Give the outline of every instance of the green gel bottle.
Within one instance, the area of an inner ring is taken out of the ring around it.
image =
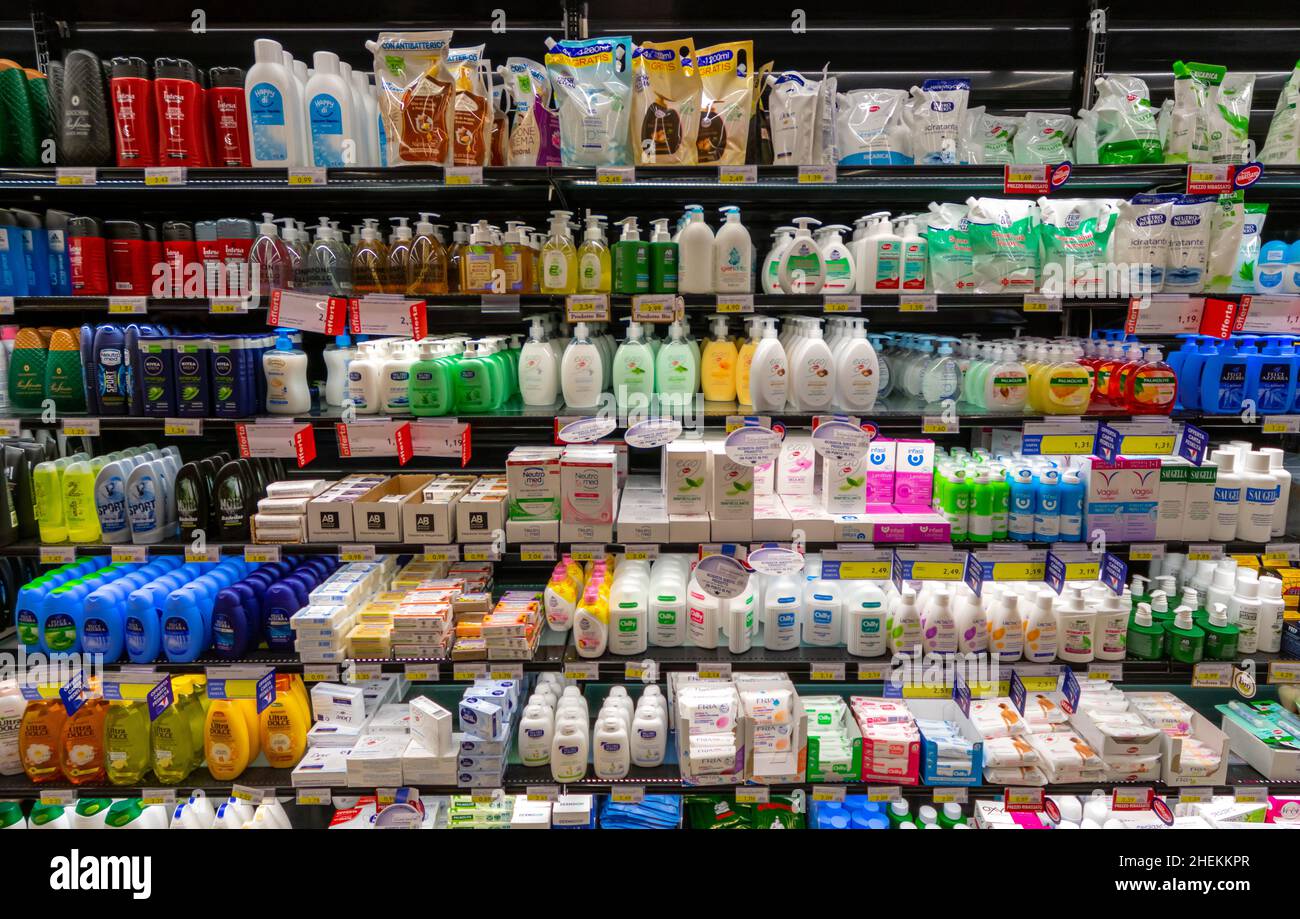
[[[1129,656],[1141,660],[1158,660],[1164,658],[1165,648],[1165,630],[1162,624],[1155,623],[1152,618],[1152,609],[1148,603],[1142,602],[1137,604],[1135,613],[1128,627],[1126,648]]]
[[[1206,631],[1195,625],[1192,615],[1193,611],[1189,607],[1181,606],[1176,609],[1174,620],[1165,626],[1169,656],[1172,660],[1183,663],[1194,664],[1204,659]]]

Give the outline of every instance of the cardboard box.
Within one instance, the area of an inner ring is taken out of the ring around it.
[[[618,462],[615,452],[611,448],[598,446],[566,447],[561,460],[561,492],[562,496],[561,523],[576,526],[608,527],[611,533],[617,512],[618,498]]]
[[[508,518],[513,521],[527,521],[558,520],[560,516],[561,494],[560,468],[562,447],[515,447],[506,459],[506,469],[509,492]]]
[[[711,491],[710,514],[714,521],[752,521],[754,501],[754,467],[736,462],[727,455],[721,442],[715,442],[713,446],[711,476],[712,486]]]
[[[500,492],[471,490],[461,498],[456,507],[457,540],[461,542],[492,542],[495,532],[499,530],[504,533],[505,523],[506,496]]]
[[[373,488],[385,481],[386,475],[349,475],[310,500],[307,511],[307,533],[311,542],[348,542],[355,541],[353,504]]]
[[[708,514],[710,506],[710,475],[712,468],[712,450],[703,440],[680,439],[665,445],[662,460],[662,488],[666,502],[666,508],[670,515],[683,514]]]
[[[687,514],[670,513],[669,517],[671,541],[688,543],[709,542],[711,529],[711,522],[707,513]]]
[[[392,477],[383,483],[374,487],[353,504],[354,539],[364,542],[399,542],[403,540],[402,514],[406,504],[419,499],[421,490],[432,481],[432,476],[416,474],[408,475],[403,474]]]
[[[860,728],[845,702],[843,713],[843,730],[849,741],[850,759],[847,764],[833,766],[823,763],[822,750],[822,738],[806,711],[808,703],[818,698],[809,697],[804,699],[806,731],[807,729],[806,781],[819,783],[852,782],[859,781],[862,769],[862,737]]]
[[[507,520],[506,527],[506,538],[509,543],[555,543],[559,541],[560,524],[558,520],[536,521],[523,521]]]
[[[775,494],[757,494],[755,498],[754,514],[752,538],[759,541],[789,541],[792,537],[793,521],[781,497]]]
[[[409,727],[411,735],[422,743],[425,748],[433,754],[455,753],[452,738],[453,719],[452,713],[427,697],[415,696],[409,701]]]
[[[1096,723],[1085,711],[1078,711],[1069,716],[1070,722],[1081,737],[1104,759],[1114,756],[1150,756],[1162,753],[1162,741],[1163,733],[1158,733],[1148,741],[1136,743],[1123,743],[1101,732]]]
[[[929,506],[932,497],[934,456],[934,442],[929,440],[897,440],[896,445],[893,503],[898,503]]]
[[[871,504],[893,504],[895,488],[895,467],[897,451],[897,442],[891,439],[877,438],[870,443],[866,457],[866,503]]]
[[[940,770],[938,749],[933,741],[927,739],[924,730],[921,730],[921,748],[920,773],[923,784],[942,786],[971,786],[983,783],[983,749],[982,737],[954,700],[937,699],[909,699],[905,703],[916,719],[926,720],[940,720],[954,723],[963,737],[973,742],[970,773],[966,775],[955,775],[945,774]]]
[[[449,544],[455,540],[457,506],[460,500],[477,482],[477,476],[454,476],[440,475],[433,478],[421,491],[421,495],[404,504],[402,508],[402,530],[405,541],[432,544]]]
[[[736,687],[741,697],[741,725],[743,730],[745,758],[745,771],[748,781],[760,784],[803,782],[807,759],[807,717],[793,683],[783,675],[755,674],[736,674]],[[788,692],[791,706],[782,719],[769,713],[753,710],[746,698],[747,693],[766,693],[775,690]]]
[[[1164,457],[1161,461],[1159,479],[1157,522],[1155,536],[1158,540],[1182,540],[1183,523],[1186,510],[1186,503],[1188,479],[1191,464],[1176,457]]]
[[[1162,759],[1162,781],[1168,786],[1210,786],[1226,784],[1229,748],[1229,740],[1226,734],[1198,713],[1194,713],[1189,736],[1221,751],[1220,765],[1216,771],[1208,776],[1187,776],[1178,771],[1183,742],[1183,737],[1174,737],[1162,732],[1160,736]]]
[[[623,543],[662,543],[671,541],[670,522],[663,493],[659,491],[636,489],[629,487],[624,490],[620,498],[617,527],[617,539]]]
[[[1233,717],[1222,715],[1222,730],[1232,751],[1241,757],[1269,780],[1288,781],[1300,781],[1300,751],[1271,748],[1256,737],[1245,727],[1236,722]]]

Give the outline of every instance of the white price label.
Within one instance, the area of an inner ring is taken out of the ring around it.
[[[1221,544],[1193,544],[1188,546],[1187,559],[1194,561],[1200,561],[1217,560],[1223,558],[1224,552],[1224,546]]]
[[[100,418],[69,418],[62,421],[61,428],[66,437],[79,436],[97,437],[100,433]]]
[[[527,800],[536,802],[549,801],[554,802],[560,795],[560,786],[556,785],[530,785],[526,787],[526,794]]]
[[[50,546],[42,545],[39,550],[39,560],[41,565],[58,565],[71,563],[75,560],[76,550],[75,546]]]
[[[184,552],[184,559],[186,564],[210,564],[220,562],[221,558],[221,546],[206,546],[201,549],[197,549],[192,546],[187,546]]]
[[[376,556],[376,549],[374,545],[360,544],[353,545],[343,545],[339,547],[339,559],[343,562],[361,562],[374,561]]]
[[[797,180],[799,184],[834,184],[837,180],[837,174],[836,167],[832,165],[804,165],[798,167]]]
[[[452,545],[433,548],[426,548],[423,553],[423,560],[429,562],[454,562],[460,560],[460,547]]]
[[[735,802],[743,804],[767,804],[770,800],[770,789],[765,786],[744,786],[736,789],[735,794]]]
[[[1262,433],[1267,434],[1279,434],[1300,433],[1300,415],[1276,415],[1272,416],[1264,416],[1262,423]]]
[[[1058,313],[1062,311],[1062,298],[1058,296],[1051,296],[1035,293],[1024,295],[1023,304],[1023,311],[1027,313]]]
[[[611,317],[609,297],[604,294],[575,294],[566,296],[565,306],[566,312],[566,321],[570,323],[598,321],[609,321]]]
[[[818,663],[812,665],[809,676],[812,681],[844,682],[845,677],[845,663]]]
[[[1230,663],[1202,662],[1194,665],[1191,686],[1201,688],[1231,688],[1233,684],[1233,678],[1235,667]]]
[[[247,786],[238,784],[231,787],[231,797],[249,804],[261,804],[265,799],[267,795],[266,789]]]
[[[141,564],[148,561],[147,547],[142,545],[119,545],[112,548],[110,554],[111,562],[119,564]]]
[[[1123,664],[1108,664],[1092,663],[1088,665],[1087,676],[1089,680],[1105,680],[1113,682],[1118,682],[1123,680]]]
[[[55,171],[56,175],[56,185],[66,187],[75,187],[97,185],[97,169],[93,167],[57,167]]]
[[[453,679],[457,681],[473,681],[487,676],[487,665],[482,663],[463,663],[459,662],[453,665]]]
[[[216,315],[246,314],[249,310],[249,300],[242,298],[215,298],[209,300],[209,313]]]
[[[505,680],[522,681],[524,672],[522,664],[494,664],[488,672],[489,678],[493,680]]]
[[[428,327],[426,301],[393,295],[371,295],[361,297],[349,311],[349,327],[353,334],[378,335],[392,335],[420,339],[424,337]]]
[[[109,297],[107,309],[110,315],[137,315],[146,314],[148,309],[148,301],[146,297]]]
[[[883,681],[886,677],[887,673],[887,669],[884,665],[864,664],[859,664],[857,670],[857,679],[860,681]]]
[[[145,806],[153,806],[160,805],[169,807],[175,803],[176,797],[176,788],[141,788],[140,803]]]
[[[581,680],[595,680],[599,679],[599,665],[595,663],[586,663],[566,662],[564,665],[564,676],[566,679]]]
[[[330,789],[326,788],[317,789],[313,788],[298,788],[296,792],[296,804],[303,806],[327,806],[333,803]]]
[[[939,416],[924,416],[922,420],[922,433],[927,435],[957,433],[959,429],[959,423],[957,419],[949,419]]]
[[[718,167],[718,180],[721,185],[734,185],[755,184],[757,180],[757,165],[723,165]]]
[[[303,673],[303,682],[340,682],[340,671],[338,665],[329,665],[314,664],[305,666]]]
[[[522,561],[547,562],[552,562],[556,560],[556,546],[551,544],[525,544],[520,546],[520,556]]]
[[[645,787],[641,785],[612,786],[610,793],[610,798],[614,803],[627,804],[639,804],[643,802],[645,797]]]
[[[697,675],[703,679],[729,679],[732,672],[732,666],[730,662],[714,662],[710,663],[700,662],[697,665]]]
[[[15,298],[11,296],[0,297],[0,315],[13,315],[15,312]]]
[[[749,314],[754,312],[754,296],[749,294],[727,294],[725,295],[718,295],[715,306],[718,313],[725,314]]]
[[[186,185],[187,171],[185,167],[151,167],[144,170],[144,183],[146,187],[172,187]]]
[[[946,788],[935,788],[933,794],[933,801],[935,805],[941,807],[946,804],[965,804],[968,800],[968,789],[963,787],[948,787]]]
[[[654,323],[673,322],[677,317],[677,296],[670,294],[633,295],[631,312],[633,319],[639,322],[650,322]]]
[[[1164,543],[1152,544],[1139,543],[1130,545],[1129,556],[1129,561],[1150,561],[1165,558],[1166,547]]]
[[[635,167],[598,167],[596,171],[597,185],[620,185],[633,184],[636,180]]]
[[[899,311],[904,312],[938,312],[937,295],[931,294],[899,294]]]
[[[825,313],[860,313],[862,308],[861,296],[854,294],[845,294],[843,295],[827,295],[823,297],[823,308]]]
[[[624,557],[628,560],[639,561],[653,561],[658,559],[659,555],[659,546],[656,544],[639,544],[637,545],[625,545],[623,553]]]
[[[814,801],[823,802],[842,802],[846,795],[846,788],[841,785],[814,785],[812,788],[812,797]]]
[[[901,794],[899,786],[869,786],[867,790],[867,796],[869,801],[879,803],[886,803],[901,799]]]
[[[440,668],[438,664],[425,663],[417,664],[408,663],[404,665],[404,674],[408,682],[440,682]]]
[[[367,663],[353,661],[352,664],[352,682],[361,682],[382,679],[382,664],[365,662]]]

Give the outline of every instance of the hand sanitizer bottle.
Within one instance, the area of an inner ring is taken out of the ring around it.
[[[856,268],[850,246],[845,243],[841,234],[849,231],[849,227],[842,225],[830,225],[822,228],[824,236],[821,246],[821,257],[826,277],[821,292],[828,294],[852,293],[857,286]]]
[[[718,293],[749,293],[753,290],[752,271],[752,242],[749,232],[741,223],[739,207],[726,206],[719,209],[725,216],[725,222],[716,235],[714,246],[714,290]]]
[[[793,220],[797,226],[794,237],[782,254],[778,274],[781,290],[788,294],[816,294],[821,292],[826,277],[820,249],[812,235],[810,227],[820,225],[820,221],[810,217],[800,217]]]

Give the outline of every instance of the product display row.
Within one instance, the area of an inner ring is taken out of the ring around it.
[[[373,75],[325,49],[300,62],[271,38],[254,41],[253,65],[200,69],[185,59],[118,56],[105,63],[88,50],[69,51],[44,74],[3,60],[4,115],[18,125],[0,150],[2,165],[38,166],[44,140],[54,139],[60,165],[311,166],[440,164],[462,166],[597,166],[735,164],[945,165],[963,163],[1243,163],[1255,157],[1256,142],[1247,135],[1256,76],[1212,64],[1174,61],[1174,95],[1155,107],[1144,79],[1119,73],[1096,79],[1096,103],[1077,113],[995,114],[971,103],[972,80],[934,77],[908,89],[864,88],[839,92],[836,75],[777,70],[772,61],[759,65],[752,39],[696,47],[692,38],[634,43],[630,36],[546,41],[545,62],[512,56],[494,71],[485,44],[452,48],[453,31],[382,32],[364,48],[373,55]],[[1297,163],[1294,101],[1300,93],[1300,75],[1290,75],[1258,155],[1264,163]]]

